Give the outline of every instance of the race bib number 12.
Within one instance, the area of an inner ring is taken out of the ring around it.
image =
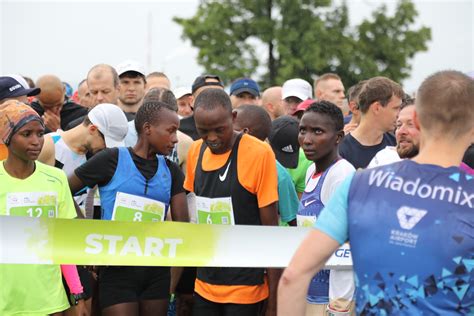
[[[41,217],[46,217],[53,218],[57,217],[57,192],[29,192],[15,193],[7,193],[7,215],[16,216]]]

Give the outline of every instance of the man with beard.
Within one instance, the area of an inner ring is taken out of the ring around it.
[[[338,188],[318,218],[313,229],[299,247],[282,276],[278,290],[278,312],[282,315],[305,315],[305,295],[312,276],[322,268],[329,257],[342,243],[349,241],[356,280],[356,313],[362,315],[463,315],[472,314],[474,298],[469,290],[474,283],[472,269],[473,248],[472,235],[474,187],[472,183],[474,178],[459,169],[465,151],[472,144],[474,129],[472,122],[474,118],[474,81],[463,73],[455,71],[440,71],[426,78],[418,89],[413,122],[420,131],[420,150],[415,157],[385,166],[359,171],[347,177]]]
[[[413,115],[415,110],[414,99],[410,99],[403,102],[400,112],[397,119],[395,137],[396,135],[396,146],[387,146],[376,154],[368,166],[369,169],[377,166],[384,165],[399,161],[406,158],[410,159],[417,155],[419,150],[420,136],[420,132],[416,127],[413,120]]]

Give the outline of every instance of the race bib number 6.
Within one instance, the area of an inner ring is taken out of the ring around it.
[[[16,216],[41,217],[46,217],[53,218],[57,217],[57,192],[27,192],[25,193],[7,193],[7,215]]]
[[[197,222],[200,224],[212,224],[233,225],[235,224],[231,197],[219,198],[209,198],[196,196],[196,202]]]
[[[112,220],[120,221],[151,222],[160,222],[164,221],[165,211],[166,206],[162,202],[147,198],[120,192],[118,192],[116,196],[112,217]]]

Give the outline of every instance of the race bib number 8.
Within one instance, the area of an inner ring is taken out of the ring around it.
[[[223,198],[209,198],[196,196],[196,202],[197,222],[200,224],[212,224],[233,225],[235,224],[231,197]]]
[[[46,217],[53,218],[57,217],[57,192],[28,192],[26,193],[7,193],[7,215],[16,216],[39,217]]]
[[[153,222],[160,222],[164,221],[165,210],[166,206],[162,202],[147,198],[124,193],[118,192],[116,196],[112,217],[112,220],[120,221]]]

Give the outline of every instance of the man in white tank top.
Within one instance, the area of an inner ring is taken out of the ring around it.
[[[124,146],[123,142],[128,130],[127,120],[123,112],[118,106],[111,104],[100,104],[93,108],[84,119],[83,123],[70,130],[50,133],[46,135],[44,144],[38,160],[46,164],[62,169],[68,177],[74,170],[85,162],[88,157],[107,147],[115,147]],[[86,193],[75,197],[76,201],[79,205],[84,202]]]

